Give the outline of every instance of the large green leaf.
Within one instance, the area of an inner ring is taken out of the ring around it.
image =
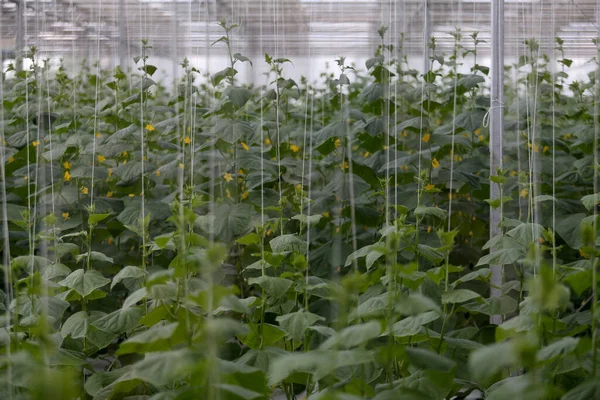
[[[296,312],[276,317],[277,321],[280,325],[288,334],[293,339],[299,341],[304,341],[304,335],[307,329],[318,321],[325,319],[320,316],[304,310],[301,310]]]
[[[260,276],[262,277],[252,278],[247,281],[251,285],[256,285],[264,289],[267,294],[273,299],[278,299],[284,296],[287,291],[292,287],[293,281],[287,279],[267,276]]]
[[[83,297],[90,295],[95,290],[101,288],[110,283],[110,279],[104,278],[101,273],[95,270],[85,271],[83,269],[79,269],[74,271],[59,283],[59,284],[75,291]]]
[[[117,353],[119,354],[144,353],[155,351],[163,351],[185,341],[186,334],[184,325],[177,322],[166,324],[156,325],[128,339],[122,343]]]
[[[421,332],[421,327],[440,318],[439,313],[433,311],[429,311],[422,314],[417,315],[408,317],[401,320],[394,324],[392,328],[392,334],[396,337],[408,337],[416,335]]]
[[[343,329],[322,343],[321,348],[324,349],[346,349],[358,346],[378,337],[382,332],[382,325],[377,321],[371,321],[367,323],[349,326]]]
[[[224,204],[217,209],[215,214],[214,229],[221,239],[225,241],[230,241],[235,236],[239,236],[245,234],[250,228],[250,224],[253,213],[252,205],[244,203],[240,203],[238,204],[230,205]]]

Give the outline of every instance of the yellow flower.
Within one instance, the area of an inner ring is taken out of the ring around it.
[[[430,140],[431,136],[432,135],[428,133],[424,135],[422,139],[424,141],[422,142],[428,143]]]
[[[431,184],[429,184],[425,186],[425,190],[428,191],[429,191],[435,188],[435,185]]]
[[[528,190],[525,188],[523,188],[520,192],[520,197],[523,198],[527,197],[528,195]]]
[[[184,169],[184,164],[183,163],[179,163],[178,167],[180,168],[178,169]]]
[[[37,147],[40,143],[39,141],[35,141],[31,143],[33,144],[32,145],[35,147]]]
[[[122,164],[127,164],[127,160],[123,160]]]
[[[538,145],[534,145],[533,148],[535,153],[539,152],[539,147]]]
[[[579,249],[579,252],[582,257],[589,258],[589,254],[588,254],[581,249]]]
[[[370,152],[367,151],[364,155],[365,158],[368,158],[370,156]]]
[[[334,143],[334,144],[336,148],[340,147],[341,143],[340,139],[336,139]]]
[[[28,176],[24,176],[24,178],[23,179],[27,181],[28,180]]]
[[[80,189],[81,193],[85,195],[87,195],[89,193],[89,189],[85,186],[82,186]]]
[[[462,157],[459,155],[455,155],[454,158],[455,161],[457,162],[462,161]]]
[[[409,167],[406,165],[404,165],[403,168],[405,172],[408,172],[409,171]]]
[[[408,137],[408,134],[406,130],[405,129],[402,133],[403,138],[404,137]]]
[[[302,185],[301,184],[298,184],[295,186],[297,190],[298,188],[299,190],[302,189]]]
[[[482,130],[478,128],[478,129],[475,130],[474,133],[476,136],[480,136],[479,135],[481,131]]]
[[[133,198],[135,195],[136,194],[130,193],[128,196],[131,198]]]
[[[108,191],[110,192],[107,192],[107,197],[110,198],[113,196],[113,192],[112,191]]]
[[[110,177],[112,175],[113,171],[110,167],[108,170],[108,177]]]
[[[160,176],[161,174],[161,173],[158,169],[155,173],[156,176]]]
[[[241,145],[245,151],[249,151],[249,147],[246,143],[242,142],[241,141]]]
[[[149,124],[148,123],[145,127],[146,130],[149,131],[154,131],[155,129],[153,125]]]
[[[327,211],[323,212],[322,214],[324,217],[328,218],[330,217],[330,213]]]
[[[468,235],[471,236],[473,236],[473,232],[471,231],[469,231]]]
[[[67,161],[66,160],[63,164],[64,169],[69,170],[71,167],[71,163]]]
[[[229,188],[227,188],[226,191],[226,196],[228,199],[231,198],[231,194]]]
[[[61,214],[63,218],[65,221],[69,219],[70,219],[69,213],[67,212],[65,212]]]
[[[10,163],[14,162],[15,158],[14,160],[14,157],[11,156],[8,160],[8,163]]]
[[[64,181],[70,181],[71,179],[71,175],[68,170],[66,172],[65,170],[64,177]]]
[[[247,198],[249,193],[247,189],[246,191],[243,192],[241,196],[242,199],[246,199]]]
[[[101,133],[97,132],[95,135],[96,138],[101,138],[102,134],[101,136]]]
[[[346,161],[342,164],[344,165],[340,164],[340,167],[343,169],[349,169],[349,165],[347,161]]]
[[[98,162],[102,163],[103,162],[107,159],[104,156],[100,155],[98,155],[97,158]]]
[[[270,145],[271,143],[271,141],[268,137],[266,140],[265,138],[265,143],[266,145]]]
[[[432,229],[431,225],[430,227],[429,225],[427,228],[427,233],[431,233]]]
[[[228,182],[232,181],[233,179],[232,175],[229,173],[225,173],[227,174],[224,174],[223,178]]]
[[[238,172],[239,175],[244,175],[244,171],[241,169],[239,169]]]
[[[108,245],[112,245],[114,241],[113,237],[109,237],[107,241],[107,243]]]
[[[510,176],[513,177],[519,174],[518,173],[516,170],[511,170],[510,172]]]
[[[191,142],[191,138],[188,136],[186,136],[184,140],[185,145],[186,144],[190,144]]]
[[[127,153],[129,152],[125,151],[120,154],[124,157],[125,157],[129,154]]]
[[[294,152],[295,153],[296,153],[301,149],[296,145],[290,145],[290,150]]]
[[[434,169],[439,167],[440,165],[439,160],[438,162],[437,158],[433,158],[432,162],[432,166]]]
[[[484,136],[482,135],[480,135],[479,138],[480,141],[483,141],[484,140]]]
[[[549,145],[548,147],[547,145],[543,147],[543,152],[545,153],[549,152]]]

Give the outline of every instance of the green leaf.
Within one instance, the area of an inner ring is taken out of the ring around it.
[[[214,386],[234,396],[237,400],[238,398],[250,400],[260,398],[264,398],[264,394],[256,392],[237,385],[221,383],[218,384]]]
[[[110,213],[106,213],[102,214],[90,214],[88,217],[88,224],[93,225],[95,225],[103,220],[107,218],[112,214]]]
[[[325,319],[318,315],[302,310],[277,317],[276,320],[292,339],[299,341],[304,341],[304,335],[307,329],[318,321]]]
[[[247,282],[251,285],[257,285],[266,291],[270,298],[274,299],[278,299],[284,296],[287,291],[292,287],[293,281],[287,279],[275,277],[265,276],[254,278],[250,278]]]
[[[126,266],[117,273],[114,277],[111,284],[111,290],[119,283],[122,281],[125,281],[125,285],[131,290],[130,284],[134,281],[137,282],[142,281],[147,275],[147,271],[135,266]]]
[[[597,194],[587,195],[581,198],[581,201],[588,211],[591,211],[594,207],[600,203],[600,193],[595,193]]]
[[[263,323],[259,328],[258,324],[250,323],[252,324],[248,324],[249,330],[248,334],[238,334],[237,336],[240,341],[247,346],[253,349],[258,349],[267,346],[272,346],[283,339],[286,335],[287,332],[274,325],[266,323]]]
[[[457,286],[458,284],[468,282],[476,279],[480,279],[486,281],[491,277],[491,270],[488,268],[481,268],[479,269],[464,275],[452,283],[453,287]]]
[[[79,262],[86,261],[88,257],[88,254],[91,261],[97,261],[101,262],[114,263],[113,259],[105,255],[104,253],[95,251],[88,252],[80,254],[76,256],[76,261]]]
[[[579,343],[579,338],[571,337],[565,337],[558,340],[539,350],[537,354],[537,359],[540,361],[550,361],[560,357],[563,357],[575,351]]]
[[[442,294],[442,304],[452,304],[461,303],[481,297],[481,295],[473,291],[466,289],[455,289],[457,290],[452,290]]]
[[[86,272],[82,269],[75,270],[63,280],[59,282],[59,284],[75,291],[83,297],[90,295],[93,291],[102,287],[110,283],[110,279],[104,278],[97,270],[91,270]]]
[[[345,349],[355,347],[365,343],[380,336],[382,329],[380,322],[376,321],[370,321],[366,323],[349,326],[336,333],[336,334],[325,341],[320,347],[322,349]]]
[[[217,209],[214,223],[214,227],[216,232],[223,241],[230,241],[235,236],[239,236],[245,234],[250,228],[253,209],[251,205],[244,203],[238,203],[240,204],[230,205],[224,204]]]
[[[132,365],[133,371],[132,375],[139,379],[152,385],[161,386],[172,386],[181,381],[183,377],[187,377],[194,369],[198,362],[198,355],[187,349],[180,349],[171,351],[152,353],[146,354],[145,358]]]
[[[600,381],[597,379],[590,379],[578,385],[566,393],[560,400],[600,400]]]
[[[117,354],[144,353],[155,351],[160,351],[169,349],[169,348],[185,341],[185,328],[177,322],[161,325],[154,325],[147,330],[131,337],[121,344]]]
[[[455,362],[428,349],[413,347],[406,347],[405,351],[408,357],[409,362],[418,368],[435,371],[448,372],[452,371],[456,366]]]
[[[410,316],[399,321],[393,325],[392,330],[392,334],[396,337],[408,337],[416,335],[421,332],[422,326],[434,321],[440,318],[439,313],[431,311],[425,313],[414,316]]]
[[[323,215],[319,214],[308,216],[305,214],[299,214],[292,217],[292,220],[297,220],[305,226],[309,225],[308,224],[312,227],[317,224],[319,223],[323,216]]]
[[[144,311],[140,308],[129,308],[117,310],[100,318],[93,322],[93,326],[94,326],[103,331],[118,335],[129,331],[139,326],[139,322],[144,313]]]
[[[228,67],[216,73],[211,76],[211,82],[213,86],[217,86],[222,80],[226,78],[233,77],[237,74],[238,71],[230,67]]]
[[[505,248],[503,249],[499,249],[485,256],[480,259],[476,266],[487,265],[504,265],[513,263],[525,256],[522,250],[515,248]]]
[[[286,235],[281,235],[272,239],[269,244],[274,253],[281,253],[291,251],[295,251],[302,254],[306,252],[307,245],[306,241],[293,234],[284,234]]]
[[[248,57],[244,56],[243,55],[239,53],[235,53],[233,56],[234,59],[239,61],[242,62],[248,62],[252,67],[252,62]]]
[[[446,211],[436,207],[431,207],[419,206],[414,210],[414,214],[417,216],[432,216],[443,220],[446,219],[446,215],[447,213]]]
[[[269,384],[274,385],[284,380],[294,373],[302,372],[314,374],[315,380],[320,380],[331,373],[338,368],[360,365],[369,363],[373,361],[373,355],[367,351],[357,350],[316,350],[303,353],[292,353],[283,355],[272,362],[269,367]]]
[[[477,381],[486,382],[489,380],[503,369],[515,365],[517,361],[516,353],[513,349],[513,342],[501,342],[477,349],[471,353],[469,360],[469,365],[472,375]]]
[[[81,311],[72,315],[66,320],[61,328],[61,334],[64,339],[69,336],[74,339],[82,339],[86,337],[88,331],[89,325],[89,318],[87,312]]]
[[[240,108],[243,107],[252,96],[252,92],[246,88],[240,87],[229,87],[224,93],[236,107]]]
[[[579,213],[577,214],[569,215],[565,217],[558,219],[557,217],[556,231],[560,236],[571,248],[578,249],[582,246],[583,242],[582,241],[580,229],[580,224],[581,220],[585,218],[587,214]]]

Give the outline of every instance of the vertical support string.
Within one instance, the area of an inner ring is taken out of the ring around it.
[[[490,116],[490,175],[503,168],[503,136],[504,128],[503,115],[504,93],[503,83],[504,59],[504,0],[492,0],[491,20],[492,40],[492,53],[491,74],[492,78],[491,89]],[[502,293],[501,289],[503,269],[501,265],[491,265],[492,276],[490,281],[492,297],[499,297]],[[502,234],[500,226],[502,217],[500,209],[496,209],[490,206],[490,239]],[[490,184],[490,198],[495,199],[500,197],[500,188],[494,184]],[[502,315],[491,315],[490,324],[500,324],[502,320]],[[495,248],[489,251],[494,252]]]

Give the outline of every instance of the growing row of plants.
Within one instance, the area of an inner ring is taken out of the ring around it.
[[[525,42],[523,58],[506,69],[503,169],[489,171],[489,68],[478,63],[479,36],[455,32],[453,53],[440,55],[432,38],[430,71],[423,75],[410,67],[401,43],[391,44],[381,27],[379,48],[362,71],[337,58],[338,72],[322,74],[319,84],[286,78],[291,60],[264,55],[270,69],[267,86],[241,85],[236,77],[239,64],[258,62],[231,50],[236,26],[220,22],[225,34],[213,45],[225,47],[231,66],[211,75],[183,60],[183,77],[172,92],[152,79],[151,46],[145,41],[134,72],[109,71],[85,64],[71,77],[61,66],[56,73],[30,48],[31,68],[16,72],[11,65],[2,77],[2,229],[3,272],[1,350],[2,399],[115,399],[261,399],[276,395],[330,399],[460,399],[480,393],[488,399],[599,399],[597,326],[598,202],[598,81],[594,72],[587,81],[569,81],[569,66],[559,37],[553,59],[541,54],[535,40]],[[501,234],[488,240],[490,208],[501,212]],[[491,266],[502,266],[503,285],[491,285]],[[500,188],[500,198],[489,198],[492,185]],[[473,65],[468,74],[458,73],[462,64]],[[490,324],[490,316],[501,316],[501,325]],[[555,57],[560,71],[552,72]]]

